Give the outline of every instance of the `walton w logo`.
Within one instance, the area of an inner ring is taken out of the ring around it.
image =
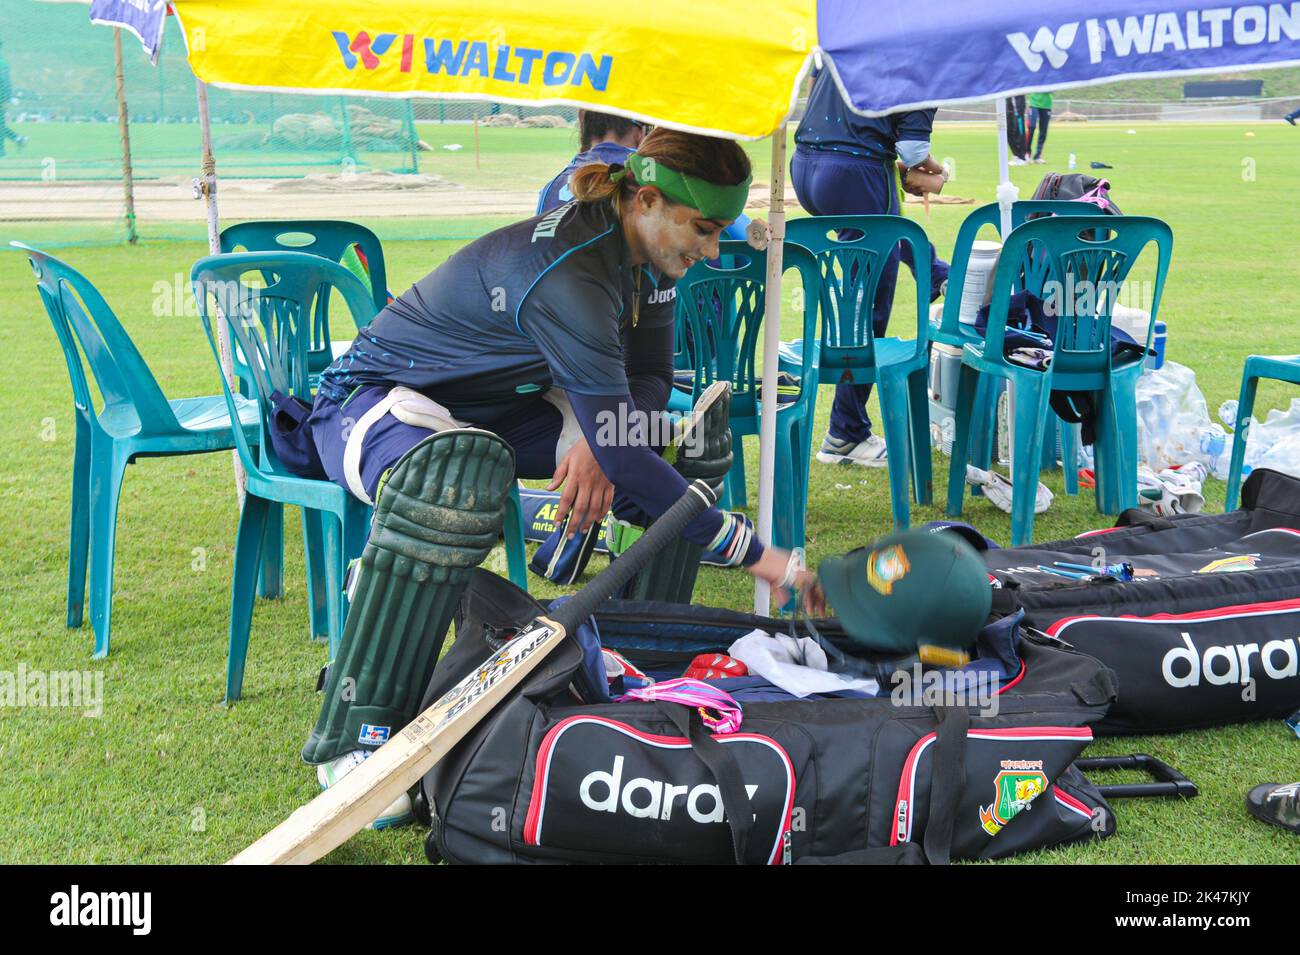
[[[396,38],[396,34],[389,33],[379,34],[372,38],[366,31],[359,32],[354,39],[350,40],[347,34],[340,31],[331,31],[338,45],[347,69],[351,70],[355,68],[359,59],[367,70],[377,69],[380,62],[379,57],[387,51]]]
[[[1020,32],[1007,35],[1007,40],[1031,71],[1037,72],[1042,68],[1045,58],[1055,70],[1061,68],[1068,59],[1068,51],[1075,41],[1079,23],[1072,22],[1061,25],[1055,32],[1046,27],[1040,27],[1032,39],[1027,34]]]

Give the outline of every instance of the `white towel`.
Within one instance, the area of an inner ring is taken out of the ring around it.
[[[797,697],[854,690],[874,695],[879,692],[879,684],[875,679],[857,678],[830,672],[826,653],[817,642],[807,637],[798,639],[785,635],[771,635],[757,628],[734,642],[728,650],[730,656],[745,663],[751,673],[760,676]]]

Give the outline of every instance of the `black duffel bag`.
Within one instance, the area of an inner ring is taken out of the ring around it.
[[[890,697],[743,703],[743,724],[736,734],[714,737],[685,706],[659,703],[584,703],[575,696],[584,660],[579,640],[567,639],[421,782],[433,818],[429,843],[447,861],[469,863],[623,862],[776,864],[846,856],[856,861],[903,862],[998,858],[1029,849],[1110,835],[1115,821],[1099,791],[1073,765],[1115,695],[1111,672],[1090,657],[1031,639],[1019,641],[1020,672],[997,697],[996,713],[976,707],[901,705]],[[602,643],[650,670],[681,668],[699,651],[725,651],[733,640],[756,627],[785,630],[791,623],[725,610],[657,603],[610,601],[596,619]],[[478,572],[462,605],[455,644],[439,664],[425,697],[428,704],[462,679],[542,608],[502,579]],[[842,633],[830,622],[822,634],[835,641]]]
[[[1116,673],[1120,697],[1096,728],[1106,734],[1169,732],[1285,716],[1300,708],[1300,481],[1276,471],[1255,470],[1244,483],[1241,509],[1227,514],[1183,514],[1164,518],[1136,509],[1125,512],[1114,527],[1026,547],[983,552],[991,574],[1025,612],[1024,622],[1096,658]],[[1136,576],[1129,582],[1100,575],[1090,580],[1069,580],[1040,568],[1058,568],[1061,563],[1107,568],[1128,563]]]

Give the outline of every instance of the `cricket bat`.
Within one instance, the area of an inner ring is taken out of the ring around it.
[[[699,479],[627,550],[550,616],[534,618],[520,633],[341,780],[289,816],[285,821],[230,860],[229,864],[306,864],[319,859],[366,826],[400,794],[416,783],[504,698],[575,628],[642,569],[653,555],[717,500],[711,488]]]

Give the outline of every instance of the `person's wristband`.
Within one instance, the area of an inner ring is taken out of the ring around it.
[[[805,569],[805,553],[803,548],[797,547],[790,552],[782,581],[776,586],[780,589],[792,590],[799,573]]]

